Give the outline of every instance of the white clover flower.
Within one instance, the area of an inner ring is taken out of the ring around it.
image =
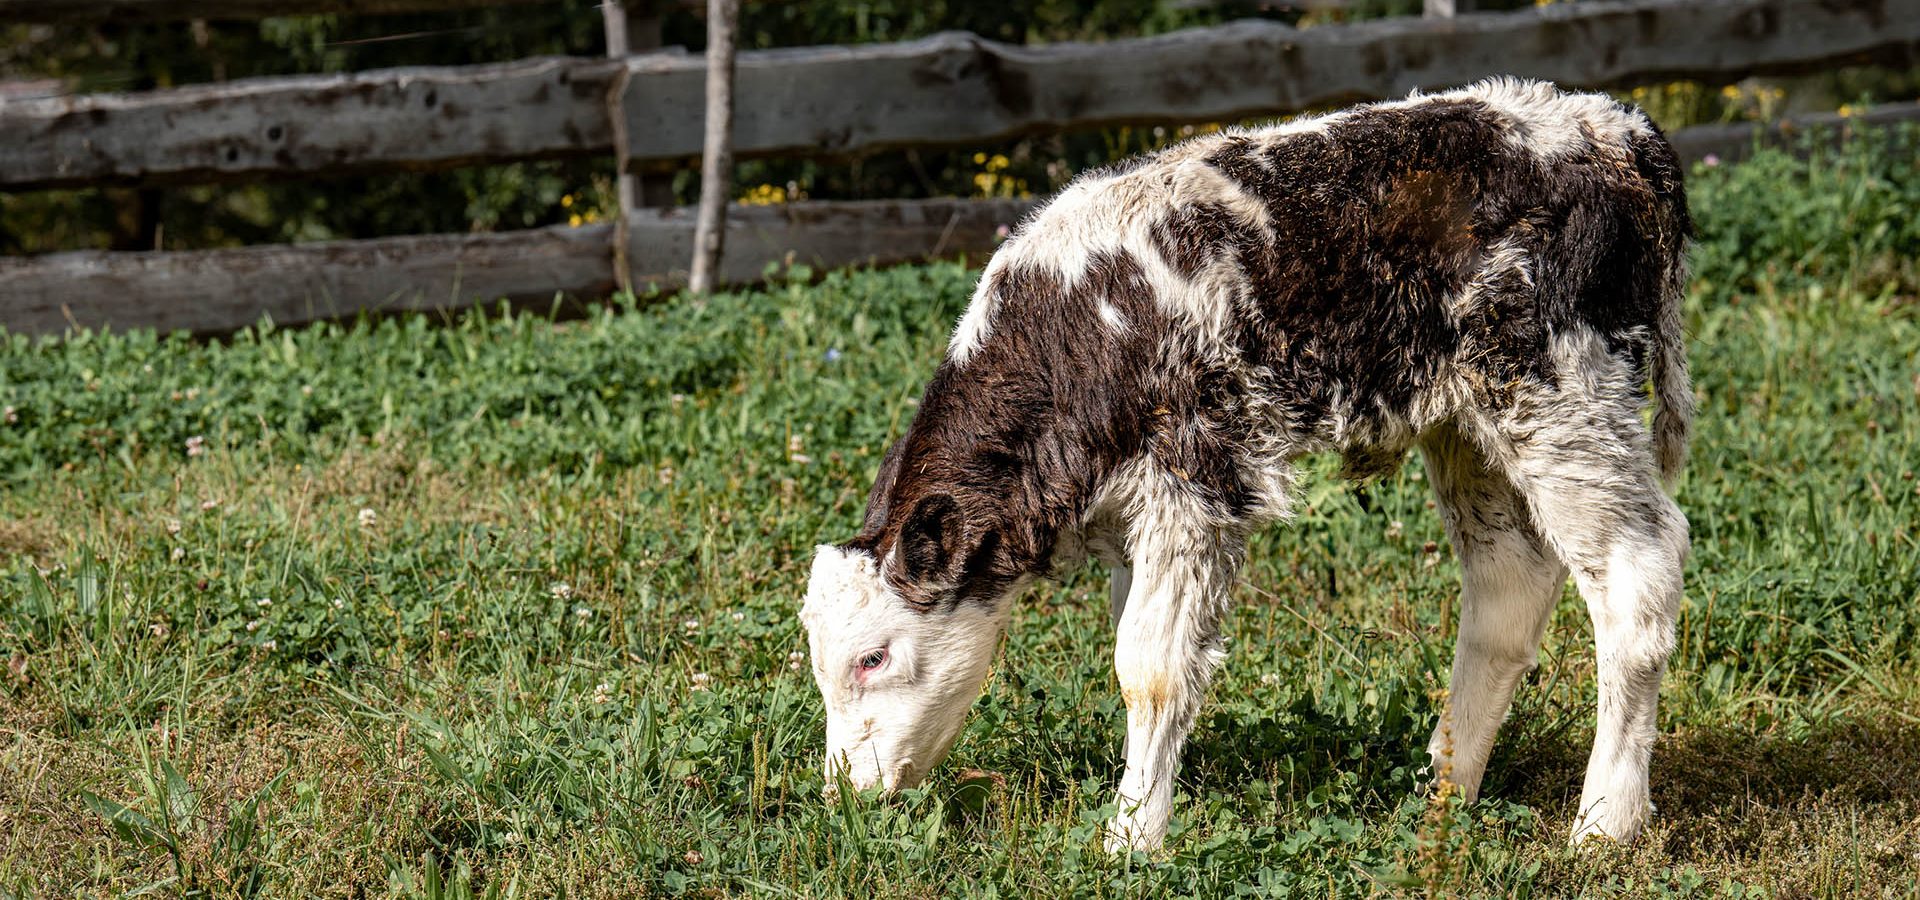
[[[0,420],[7,424],[16,424],[18,421],[17,409],[12,405],[8,405],[0,410]]]
[[[263,597],[256,599],[256,606],[264,608],[272,605],[271,599]]]
[[[675,469],[671,466],[662,466],[658,473],[659,483],[664,486],[673,483],[677,474]]]
[[[163,623],[153,623],[149,629],[150,633],[156,638],[164,638],[169,634],[169,629],[167,625]]]
[[[1402,521],[1398,520],[1392,520],[1386,530],[1385,535],[1389,540],[1397,540],[1402,537],[1404,530],[1404,525]]]
[[[170,558],[171,561],[176,562],[183,560],[186,554],[184,548],[177,546],[171,549]]]
[[[712,681],[710,674],[703,672],[699,672],[692,675],[692,690],[697,691],[705,691],[710,690]]]
[[[688,618],[682,623],[684,630],[690,633],[698,631],[701,626],[700,621],[696,618]]]
[[[261,645],[264,650],[269,651],[273,651],[277,649],[277,640],[269,639]]]
[[[572,587],[569,583],[563,582],[558,582],[549,587],[549,592],[550,596],[557,600],[565,600],[571,598],[574,592]]]
[[[334,609],[340,609],[344,607],[344,602],[342,598],[336,596],[331,602],[331,604]]]
[[[209,498],[202,501],[200,508],[203,512],[215,510],[220,505],[217,499]]]
[[[798,671],[804,668],[807,659],[806,655],[803,651],[795,650],[788,653],[788,666],[791,670]]]
[[[610,702],[611,698],[612,685],[607,682],[602,682],[595,686],[592,702],[596,704],[605,704]]]
[[[185,445],[188,457],[197,457],[205,454],[205,438],[200,435],[195,435],[188,438]]]
[[[583,621],[591,617],[592,611],[588,606],[578,606],[574,611],[576,616],[579,620]]]
[[[182,529],[182,523],[176,519],[166,519],[164,525],[165,529],[170,536],[177,536]]]
[[[263,623],[263,620],[257,619],[248,622],[245,627],[248,632],[253,632],[258,630]]]
[[[507,831],[502,836],[503,842],[507,844],[517,844],[521,839],[520,833],[513,831]]]
[[[361,508],[357,514],[357,525],[362,529],[372,529],[377,525],[378,519],[378,514],[371,508]]]
[[[736,611],[730,614],[730,619],[734,622],[744,622],[747,616],[742,612]]]
[[[1269,672],[1261,675],[1260,682],[1263,685],[1272,685],[1276,684],[1281,680],[1278,674]]]

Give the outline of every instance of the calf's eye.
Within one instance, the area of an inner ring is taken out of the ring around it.
[[[868,652],[859,659],[859,667],[865,671],[872,671],[883,665],[887,658],[887,651],[883,649],[876,649]]]

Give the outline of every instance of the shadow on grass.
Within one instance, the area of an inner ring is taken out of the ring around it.
[[[1712,866],[1748,865],[1783,886],[1799,884],[1814,875],[1796,869],[1807,862],[1866,853],[1866,870],[1875,870],[1894,860],[1899,868],[1912,865],[1920,800],[1920,724],[1892,714],[1839,720],[1800,736],[1700,727],[1662,735],[1655,751],[1652,774],[1659,859],[1692,861]],[[1497,758],[1481,796],[1525,803],[1562,826],[1574,817],[1591,733],[1577,733],[1512,749],[1504,760]],[[1858,858],[1848,858],[1848,866],[1862,865]]]
[[[1866,804],[1920,800],[1920,770],[1912,762],[1920,757],[1920,725],[1890,714],[1882,718],[1840,720],[1799,737],[1716,728],[1691,729],[1660,736],[1653,763],[1653,800],[1663,816],[1726,813],[1730,808],[1750,804],[1780,806],[1817,797]],[[1483,793],[1503,795],[1537,806],[1570,806],[1577,800],[1591,733],[1521,747],[1505,760],[1496,759]]]
[[[1721,728],[1692,728],[1660,736],[1653,763],[1653,797],[1660,819],[1674,824],[1689,844],[1714,843],[1737,853],[1742,829],[1724,827],[1745,820],[1760,821],[1796,811],[1848,809],[1868,813],[1920,807],[1920,724],[1887,712],[1839,720],[1799,736]],[[1278,779],[1301,794],[1350,774],[1389,806],[1416,788],[1409,774],[1425,763],[1426,732],[1415,716],[1382,730],[1377,723],[1342,725],[1329,721],[1220,718],[1207,723],[1187,749],[1185,778],[1200,786],[1244,783],[1253,779]],[[1592,731],[1578,728],[1552,736],[1503,733],[1481,795],[1526,804],[1553,820],[1570,821],[1577,803]],[[1718,825],[1705,831],[1688,825],[1710,820]]]

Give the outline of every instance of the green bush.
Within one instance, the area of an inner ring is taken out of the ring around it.
[[[1689,186],[1699,234],[1693,258],[1696,286],[1711,303],[1756,290],[1802,289],[1816,283],[1874,294],[1889,291],[1909,296],[1920,293],[1920,214],[1920,127],[1908,125],[1895,129],[1867,129],[1836,151],[1825,134],[1803,137],[1804,160],[1778,152],[1764,152],[1740,166],[1699,167]]]

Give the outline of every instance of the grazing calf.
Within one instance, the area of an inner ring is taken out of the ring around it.
[[[1570,572],[1588,606],[1597,645],[1599,722],[1572,837],[1634,838],[1649,818],[1648,770],[1659,684],[1671,647],[1688,539],[1686,519],[1661,487],[1681,468],[1692,414],[1680,322],[1689,216],[1673,151],[1644,116],[1601,95],[1564,93],[1547,84],[1495,78],[1460,90],[1202,137],[1079,179],[1021,226],[991,260],[906,433],[887,453],[857,537],[818,548],[803,614],[827,715],[828,775],[893,789],[914,784],[947,753],[983,683],[1017,593],[1032,580],[1095,556],[1111,567],[1116,672],[1128,709],[1120,812],[1108,831],[1110,848],[1154,849],[1164,840],[1179,753],[1220,657],[1222,621],[1251,530],[1287,514],[1296,456],[1338,451],[1355,478],[1390,470],[1414,447],[1422,453],[1464,576],[1450,701],[1429,747],[1438,770],[1474,798],[1495,736]],[[1649,379],[1659,405],[1650,430],[1640,416]]]

